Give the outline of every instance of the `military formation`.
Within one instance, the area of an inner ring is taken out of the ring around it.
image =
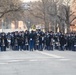
[[[25,30],[27,31],[21,31],[19,32],[17,31],[9,33],[3,33],[5,32],[0,33],[0,51],[6,51],[7,49],[17,51],[23,51],[21,50],[27,51],[25,50],[30,51],[37,50],[41,51],[46,50],[50,51],[51,50],[58,50],[62,51],[60,50],[64,51],[65,50],[76,51],[76,33],[68,33],[64,34],[60,32],[58,33],[53,33],[52,31],[48,32],[50,31],[46,32],[44,32],[40,30],[34,31],[29,31]]]

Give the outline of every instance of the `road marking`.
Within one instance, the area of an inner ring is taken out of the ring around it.
[[[23,62],[26,61],[24,62],[29,61],[39,61],[43,59],[44,59],[44,60],[48,58],[53,58],[51,57],[28,57],[24,59],[9,59],[11,60],[8,59],[3,61],[4,60],[0,60],[1,61],[2,61],[4,62],[0,62],[0,64],[6,64],[19,62]]]
[[[9,60],[8,63],[16,62],[20,62],[24,60]]]
[[[36,51],[39,53],[49,56],[55,58],[64,58],[64,57],[57,55],[53,54],[49,54],[44,52]]]
[[[0,63],[0,65],[3,65],[8,63]]]
[[[72,59],[60,59],[60,61],[70,61]]]
[[[28,60],[31,61],[39,61],[37,60]]]

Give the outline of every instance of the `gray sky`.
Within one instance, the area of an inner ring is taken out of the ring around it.
[[[38,1],[36,0],[21,0],[24,2],[34,1]]]

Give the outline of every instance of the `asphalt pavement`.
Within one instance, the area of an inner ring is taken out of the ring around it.
[[[56,51],[58,50],[50,51],[44,51],[46,50],[42,51],[15,51],[9,50],[11,51],[1,52],[0,53],[0,75],[76,75],[76,52],[72,51]]]

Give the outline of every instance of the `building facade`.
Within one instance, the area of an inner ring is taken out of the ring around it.
[[[71,32],[76,32],[76,0],[73,0],[71,7],[71,11],[73,12],[72,19],[74,18],[74,19],[71,24],[70,28]]]
[[[27,30],[27,28],[26,24],[22,21],[16,21],[8,22],[10,21],[5,22],[7,21],[3,22],[0,21],[0,32],[8,32],[19,31],[23,31]]]

